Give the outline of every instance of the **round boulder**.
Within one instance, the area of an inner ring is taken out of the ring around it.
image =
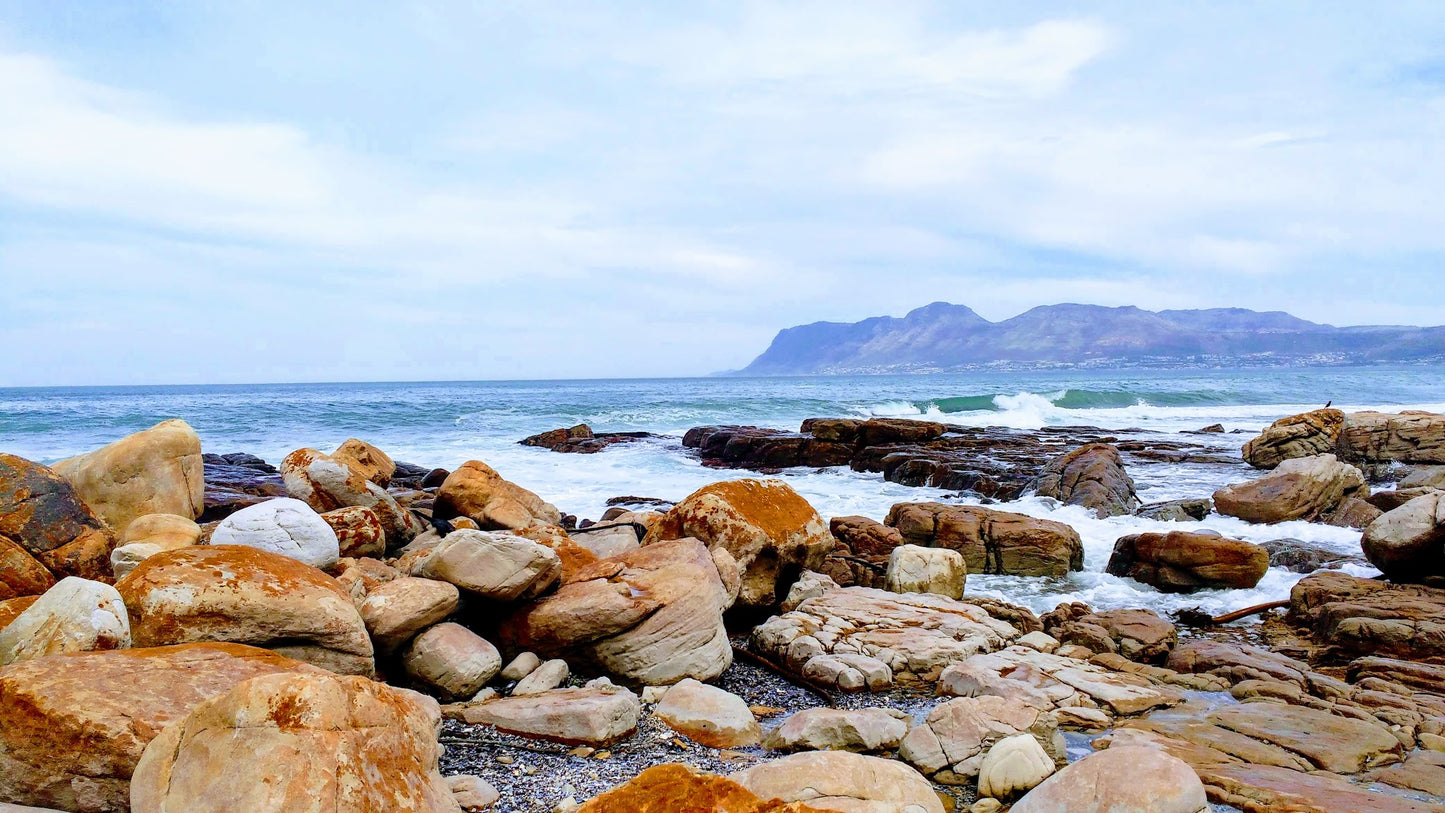
[[[1182,761],[1161,751],[1141,746],[1117,746],[1088,756],[1062,769],[1029,792],[1011,809],[1012,813],[1192,813],[1201,813],[1209,808],[1203,785],[1195,771]]]
[[[56,463],[52,469],[70,482],[81,499],[113,528],[124,529],[137,517],[153,513],[173,514],[194,519],[200,516],[204,506],[204,481],[201,442],[194,430],[183,420],[168,420],[91,452]]]
[[[1365,529],[1362,541],[1363,550],[1369,561],[1395,582],[1417,582],[1445,577],[1445,492],[1434,492],[1412,499],[1401,506],[1380,516]]]
[[[276,498],[240,510],[223,519],[212,532],[211,545],[240,545],[279,554],[318,568],[326,568],[336,563],[340,557],[339,544],[333,528],[306,503],[290,498]]]

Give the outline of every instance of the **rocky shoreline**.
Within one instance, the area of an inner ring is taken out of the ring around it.
[[[1282,418],[1231,456],[1217,442],[1070,426],[1031,433],[902,420],[809,419],[795,432],[737,426],[695,427],[680,442],[706,465],[767,474],[794,467],[847,466],[900,484],[952,489],[962,502],[899,502],[883,517],[824,517],[781,480],[741,478],[714,483],[676,500],[623,496],[599,518],[576,517],[475,459],[450,471],[394,461],[381,449],[354,438],[332,452],[300,448],[275,465],[246,453],[206,454],[190,425],[172,420],[52,467],[0,453],[0,802],[59,810],[794,811],[1204,811],[1445,811],[1445,415],[1320,411]],[[1065,602],[1046,614],[968,592],[970,574],[1057,579],[1084,567],[1079,534],[1067,524],[1005,510],[1023,493],[1108,516],[1188,521],[1216,512],[1252,523],[1321,522],[1361,531],[1360,557],[1385,573],[1379,581],[1339,572],[1340,554],[1286,543],[1267,547],[1198,530],[1120,535],[1106,570],[1165,592],[1252,588],[1272,565],[1307,572],[1283,607],[1230,624]],[[1143,506],[1128,470],[1158,462],[1243,469],[1240,461],[1262,471],[1195,499]],[[593,454],[653,437],[573,426],[520,441],[559,452]]]

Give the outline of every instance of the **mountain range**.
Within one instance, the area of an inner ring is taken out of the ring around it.
[[[1445,358],[1445,327],[1379,326],[1338,327],[1311,322],[1280,311],[1260,312],[1239,308],[1149,311],[1138,308],[1071,304],[1040,306],[1004,321],[990,322],[966,306],[937,302],[914,310],[903,317],[873,317],[854,323],[820,322],[782,329],[767,349],[738,374],[751,375],[932,372],[997,367],[1367,363]]]

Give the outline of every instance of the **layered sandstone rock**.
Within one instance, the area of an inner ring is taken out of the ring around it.
[[[1393,510],[1380,516],[1365,529],[1362,541],[1363,550],[1369,561],[1396,582],[1424,582],[1435,580],[1445,584],[1445,491],[1436,491],[1416,498]]]
[[[1228,486],[1215,492],[1213,497],[1218,513],[1257,523],[1276,523],[1294,520],[1314,521],[1329,517],[1351,498],[1364,498],[1370,494],[1363,475],[1358,468],[1340,462],[1331,453],[1304,458],[1296,458],[1284,461],[1269,474],[1250,482]]]
[[[1052,711],[1043,710],[1023,700],[996,696],[979,696],[948,700],[934,707],[922,723],[912,728],[900,745],[899,756],[929,775],[947,772],[939,780],[954,784],[978,776],[986,753],[993,744],[1003,739],[1020,734],[1032,735],[1054,763],[1061,765],[1066,761],[1064,741],[1058,729],[1058,720]]]
[[[380,584],[369,590],[359,609],[376,650],[383,654],[392,654],[404,646],[420,631],[439,623],[457,610],[461,595],[455,585],[439,580],[409,577],[401,577]]]
[[[204,701],[150,742],[137,765],[130,787],[134,809],[162,813],[225,809],[271,813],[396,810],[424,813],[458,813],[460,808],[438,770],[440,713],[435,700],[362,678],[331,675],[295,674],[258,676]]]
[[[1397,414],[1368,411],[1348,414],[1339,442],[1340,454],[1343,459],[1368,463],[1393,462],[1416,464],[1445,464],[1445,415],[1419,411],[1404,411]]]
[[[305,503],[292,498],[277,498],[237,511],[220,522],[211,534],[211,545],[240,545],[286,556],[313,567],[326,568],[336,563],[340,556],[339,544],[335,532],[328,523]]]
[[[107,584],[74,577],[65,577],[0,630],[0,666],[54,654],[128,648],[131,643],[129,622],[125,606],[115,588]]]
[[[801,803],[782,803],[775,799],[763,799],[731,779],[699,773],[686,766],[668,763],[649,768],[630,781],[596,797],[582,805],[576,813],[680,813],[693,810],[706,810],[712,813],[824,813]]]
[[[1378,655],[1409,660],[1437,660],[1445,657],[1445,590],[1415,585],[1394,585],[1333,571],[1322,571],[1306,577],[1293,587],[1288,618],[1291,623],[1305,627],[1336,656]]]
[[[495,601],[527,600],[542,594],[557,582],[563,571],[562,561],[556,552],[545,545],[508,533],[459,530],[449,534],[416,559],[409,569],[413,575],[448,582],[472,594]]]
[[[1259,582],[1269,567],[1269,554],[1263,547],[1239,540],[1225,538],[1212,533],[1173,531],[1163,534],[1149,533],[1126,536],[1117,540],[1106,569],[1109,574],[1138,580],[1167,592],[1185,592],[1208,588],[1252,588]]]
[[[956,550],[964,556],[969,573],[1061,577],[1083,568],[1083,546],[1078,533],[1063,523],[975,506],[928,503],[903,503],[892,506],[885,523],[898,529],[905,540],[911,544]]]
[[[243,546],[198,546],[160,553],[145,560],[115,586],[129,611],[133,645],[145,647],[205,641],[244,643],[268,648],[287,656],[345,674],[371,675],[374,671],[373,648],[364,623],[349,594],[337,582],[320,571],[284,556]]]
[[[803,570],[816,570],[835,545],[832,534],[812,506],[782,481],[745,479],[711,484],[697,490],[671,509],[648,533],[643,545],[687,537],[697,538],[710,548],[724,548],[737,563],[742,581],[736,603],[747,608],[768,608],[777,605],[785,591]]]
[[[891,709],[868,708],[860,709],[808,708],[794,713],[767,735],[765,745],[772,750],[792,751],[811,750],[842,750],[858,752],[878,751],[896,748],[908,733],[911,719],[907,714]]]
[[[1087,605],[1077,605],[1086,610],[1050,625],[1051,612],[1041,619],[1047,631],[1062,643],[1083,646],[1097,653],[1117,653],[1130,660],[1148,663],[1163,662],[1177,641],[1175,626],[1151,611],[1143,609],[1126,609],[1097,612],[1088,611]]]
[[[501,667],[501,656],[492,644],[464,627],[454,623],[442,623],[429,628],[413,639],[402,655],[402,664],[408,676],[447,698],[471,698],[497,674]]]
[[[174,514],[194,519],[200,516],[204,502],[204,481],[200,439],[191,427],[182,420],[168,420],[91,452],[56,463],[52,468],[72,485],[79,497],[114,529],[124,529],[135,518],[148,514]]]
[[[12,455],[0,454],[0,600],[43,593],[59,578],[72,575],[100,581],[111,581],[110,554],[115,543],[110,528],[85,504],[66,480],[47,467]]]
[[[1257,468],[1271,469],[1286,460],[1336,452],[1345,422],[1345,414],[1340,410],[1327,408],[1288,417],[1275,421],[1258,436],[1245,444],[1242,450],[1244,461]]]
[[[561,519],[561,512],[532,492],[504,479],[491,467],[480,461],[473,460],[465,463],[447,476],[436,495],[434,515],[444,519],[460,516],[471,518],[484,530],[518,530],[535,525],[558,525]]]
[[[168,725],[186,716],[195,705],[254,676],[282,673],[292,675],[320,671],[315,668],[264,650],[238,644],[206,644],[55,655],[0,668],[0,802],[91,812],[130,810],[130,778],[147,744]]]
[[[685,539],[656,543],[612,559],[604,559],[579,574],[553,594],[524,607],[500,626],[499,633],[506,648],[579,659],[627,682],[640,685],[668,685],[689,677],[699,680],[712,680],[731,664],[731,649],[721,616],[731,603],[714,558],[699,540]]]
[[[829,525],[837,545],[818,570],[827,575],[841,586],[884,587],[888,560],[893,550],[905,542],[898,530],[872,519],[860,516],[844,516],[831,519]]]
[[[345,463],[314,449],[304,448],[292,452],[281,462],[281,472],[288,494],[307,503],[315,512],[324,513],[351,506],[368,508],[375,513],[384,530],[388,547],[400,547],[425,530],[424,523],[403,506],[386,490],[362,476]]]
[[[972,698],[996,697],[1029,704],[1036,709],[1053,710],[1060,718],[1085,728],[1094,723],[1107,724],[1112,718],[1136,715],[1155,709],[1169,707],[1182,702],[1181,688],[1219,690],[1224,686],[1192,681],[1169,670],[1133,664],[1118,656],[1105,656],[1101,659],[1114,658],[1116,668],[1016,646],[995,652],[977,655],[950,665],[939,678],[938,694]]]
[[[1140,506],[1132,479],[1126,474],[1118,448],[1108,443],[1086,444],[1050,462],[1030,487],[1040,496],[1056,499],[1067,505],[1077,505],[1092,510],[1099,518],[1130,514]]]

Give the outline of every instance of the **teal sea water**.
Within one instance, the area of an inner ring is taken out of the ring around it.
[[[633,495],[678,499],[707,482],[749,474],[703,468],[680,448],[680,435],[691,426],[726,423],[795,429],[804,418],[822,416],[928,417],[956,424],[1034,429],[1054,425],[1090,425],[1110,429],[1137,428],[1165,436],[1219,422],[1236,434],[1188,437],[1234,452],[1244,440],[1277,418],[1332,402],[1343,409],[1445,409],[1445,371],[1436,366],[1358,368],[1209,370],[1113,370],[975,373],[951,375],[485,382],[317,384],[66,388],[0,388],[0,450],[49,463],[93,448],[167,418],[182,417],[197,430],[208,453],[251,452],[273,462],[299,446],[331,449],[352,435],[374,442],[400,461],[450,468],[477,457],[571,513],[596,518],[610,496]],[[1098,606],[1233,607],[1284,596],[1297,576],[1274,570],[1256,590],[1172,598],[1101,572],[1117,536],[1163,526],[1133,517],[1098,520],[1081,511],[1026,497],[1005,507],[1073,524],[1085,539],[1087,572],[1058,582],[971,576],[969,591],[994,594],[1046,610],[1062,599],[1082,599]],[[904,487],[845,469],[806,470],[782,475],[826,517],[857,513],[880,519],[895,502],[958,497],[935,489]],[[1254,476],[1245,466],[1208,468],[1160,464],[1130,468],[1144,501],[1207,495],[1222,484]],[[516,445],[530,434],[583,422],[597,431],[647,431],[666,436],[581,457]],[[1264,527],[1218,516],[1173,528],[1206,527],[1254,541],[1292,536],[1358,552],[1358,532],[1303,523]]]

